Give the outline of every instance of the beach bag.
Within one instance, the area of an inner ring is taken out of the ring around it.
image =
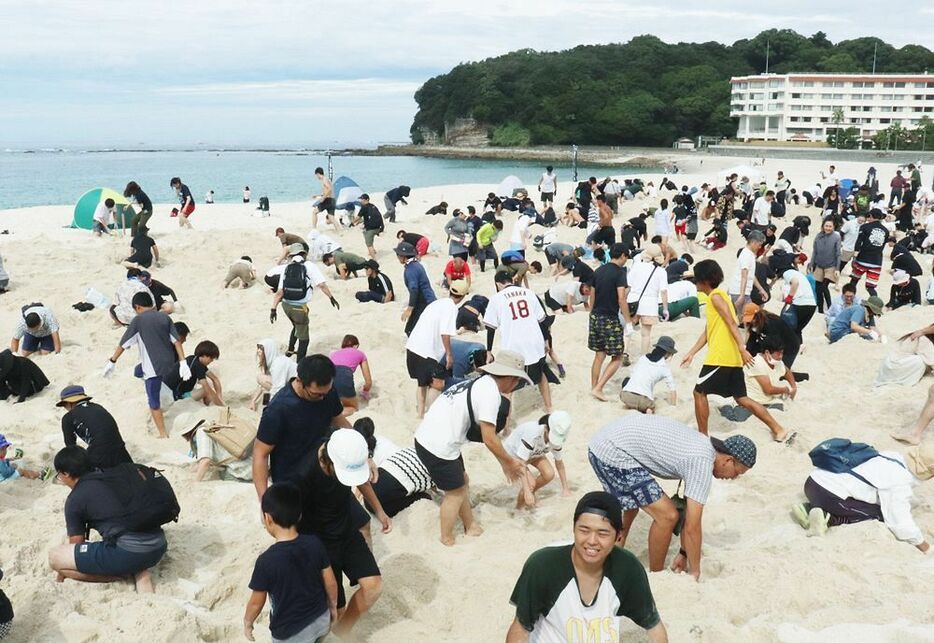
[[[170,522],[177,522],[180,511],[180,507],[172,487],[161,471],[145,465],[132,463],[121,463],[120,465],[85,475],[85,479],[96,479],[105,483],[114,493],[123,507],[123,512],[113,520],[123,528],[119,534],[113,534],[107,539],[111,540],[126,532],[142,532],[153,531]]]
[[[231,457],[219,462],[221,466],[230,462],[246,458],[252,451],[253,445],[257,432],[257,428],[253,423],[235,415],[228,406],[219,410],[217,419],[202,426],[202,430],[219,446],[229,453]]]
[[[813,465],[817,468],[826,471],[836,473],[847,473],[869,485],[874,486],[862,476],[854,472],[854,468],[875,457],[881,457],[901,465],[897,460],[883,456],[873,447],[864,443],[854,442],[844,438],[831,438],[820,443],[809,452],[809,456]]]
[[[303,299],[307,295],[308,289],[308,280],[306,267],[303,262],[293,262],[288,265],[283,273],[282,279],[283,299],[290,301],[295,301]]]

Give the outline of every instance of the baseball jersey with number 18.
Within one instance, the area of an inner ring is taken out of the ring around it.
[[[500,331],[500,348],[516,352],[522,355],[526,365],[535,364],[545,356],[545,341],[539,323],[545,320],[546,314],[538,298],[533,291],[523,287],[510,285],[504,288],[491,298],[486,312],[483,317],[485,326]]]

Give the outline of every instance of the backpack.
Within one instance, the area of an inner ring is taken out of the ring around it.
[[[510,265],[514,263],[520,263],[525,261],[525,259],[519,251],[513,250],[508,250],[501,253],[500,258],[500,262],[506,265]]]
[[[864,443],[854,442],[844,438],[830,438],[820,443],[809,452],[809,456],[813,465],[819,469],[835,473],[848,473],[870,486],[875,486],[862,476],[854,472],[854,468],[875,457],[881,457],[901,465],[897,460],[883,456],[873,447]]]
[[[306,266],[301,262],[293,262],[288,265],[283,273],[282,280],[283,297],[285,300],[294,301],[303,299],[307,294],[309,287]]]
[[[120,533],[153,531],[170,522],[177,522],[180,510],[176,496],[169,481],[163,476],[161,471],[145,465],[132,463],[123,463],[104,470],[86,474],[83,478],[101,480],[112,490],[124,509],[123,513],[113,519],[123,527]],[[121,534],[114,534],[109,539],[115,538]]]

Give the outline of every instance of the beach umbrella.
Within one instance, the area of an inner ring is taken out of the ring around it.
[[[364,192],[355,181],[346,176],[340,176],[333,182],[333,190],[336,208],[340,209],[351,210],[354,206],[358,205],[359,198]]]
[[[73,221],[71,227],[92,230],[93,217],[95,210],[99,204],[109,198],[114,200],[116,206],[115,211],[116,226],[121,227],[123,220],[123,209],[128,205],[129,201],[114,189],[100,187],[89,190],[80,197],[74,208]]]
[[[521,190],[527,194],[528,193],[526,189],[523,181],[513,174],[503,179],[497,188],[496,195],[502,197],[510,197],[515,196],[517,191]]]

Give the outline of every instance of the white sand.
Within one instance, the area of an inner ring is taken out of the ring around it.
[[[61,446],[57,392],[68,383],[80,383],[115,415],[135,459],[167,469],[183,507],[180,523],[168,526],[169,552],[154,571],[155,596],[139,596],[127,585],[56,584],[45,560],[47,549],[63,541],[65,486],[23,480],[1,486],[3,586],[17,611],[14,641],[240,641],[242,615],[255,556],[272,542],[261,527],[253,485],[216,481],[193,484],[182,439],[157,440],[148,419],[143,388],[131,375],[135,355],[124,356],[113,379],[103,380],[101,371],[120,336],[103,311],[80,313],[71,308],[91,285],[110,296],[123,277],[126,239],[94,239],[89,232],[64,228],[71,220],[71,207],[45,207],[0,212],[0,246],[14,289],[0,299],[0,329],[11,329],[21,305],[40,300],[54,309],[62,322],[63,354],[37,358],[53,385],[23,405],[0,404],[0,431],[27,452],[26,465],[46,464]],[[773,444],[766,429],[753,419],[736,428],[713,412],[710,431],[718,435],[741,430],[759,445],[758,466],[737,482],[716,481],[704,517],[704,556],[701,583],[666,571],[650,576],[658,607],[673,641],[934,641],[934,605],[930,591],[934,560],[895,540],[880,522],[837,528],[822,540],[810,539],[788,516],[810,469],[806,451],[824,437],[845,436],[895,449],[887,433],[908,425],[920,407],[930,378],[910,389],[872,390],[871,382],[887,347],[850,337],[831,347],[823,338],[823,318],[818,314],[806,331],[807,346],[795,367],[812,375],[779,421],[801,433],[796,447]],[[505,485],[499,466],[481,445],[465,449],[476,515],[487,531],[479,539],[460,537],[452,550],[438,544],[438,506],[423,501],[397,517],[392,534],[383,537],[374,523],[375,553],[384,574],[383,597],[357,628],[363,638],[374,641],[502,641],[513,614],[507,600],[524,560],[534,549],[569,536],[576,496],[598,487],[586,459],[587,440],[603,424],[623,412],[618,402],[598,403],[587,396],[592,355],[586,348],[587,314],[578,312],[555,323],[556,348],[568,369],[568,379],[553,390],[555,408],[571,411],[575,421],[565,456],[575,497],[563,500],[555,483],[547,487],[535,512],[514,512],[514,490]],[[253,219],[250,205],[199,205],[190,231],[180,231],[162,204],[150,225],[166,261],[154,274],[178,291],[185,311],[175,317],[190,324],[189,353],[202,338],[216,341],[223,357],[212,369],[222,377],[227,401],[245,407],[254,384],[254,344],[267,335],[286,340],[288,320],[268,325],[269,295],[259,286],[246,291],[220,289],[228,263],[243,254],[251,254],[261,275],[280,249],[272,231],[279,225],[304,236],[310,225],[309,204],[277,204],[273,194],[271,219]],[[366,280],[336,281],[329,270],[330,285],[343,306],[339,314],[316,294],[311,351],[331,351],[346,331],[359,335],[374,373],[374,398],[361,414],[374,417],[379,432],[406,446],[416,426],[413,385],[405,376],[401,305],[357,304],[352,295]],[[479,203],[491,185],[417,189],[378,244],[381,262],[399,290],[402,272],[391,251],[399,227],[427,233],[441,251],[443,217],[425,217],[420,213],[443,198],[457,208]],[[716,169],[749,160],[685,156],[677,184],[714,180]],[[770,160],[763,169],[770,183],[782,168],[801,192],[827,163]],[[679,406],[659,405],[663,414],[693,424],[691,390],[701,359],[677,374]],[[924,309],[885,314],[880,325],[891,339],[930,321]],[[918,488],[915,516],[929,537],[934,528],[934,484]],[[690,319],[660,326],[685,351],[703,329],[703,321]],[[645,562],[649,518],[639,516],[627,546]],[[537,391],[517,394],[516,420],[523,421],[540,415]],[[712,254],[730,276],[740,237],[731,225],[729,248]],[[365,255],[360,231],[340,234],[346,248]],[[865,177],[866,164],[837,163],[842,176]],[[436,254],[425,261],[433,279],[439,278],[444,259]],[[490,294],[492,276],[475,277],[475,291]],[[583,231],[559,228],[560,239],[581,242]],[[257,624],[257,640],[269,640],[266,613]],[[192,405],[186,401],[167,411],[167,422]],[[542,293],[552,279],[537,275],[531,282]],[[895,166],[876,164],[885,185]],[[801,211],[818,220],[815,209],[791,208],[786,221]],[[641,640],[641,635],[627,622],[625,640]],[[639,201],[622,206],[627,217],[643,204]],[[563,176],[558,195],[567,197],[569,182]],[[510,216],[499,246],[507,248]],[[887,296],[890,279],[884,276],[879,292]],[[624,368],[607,390],[617,391]]]

